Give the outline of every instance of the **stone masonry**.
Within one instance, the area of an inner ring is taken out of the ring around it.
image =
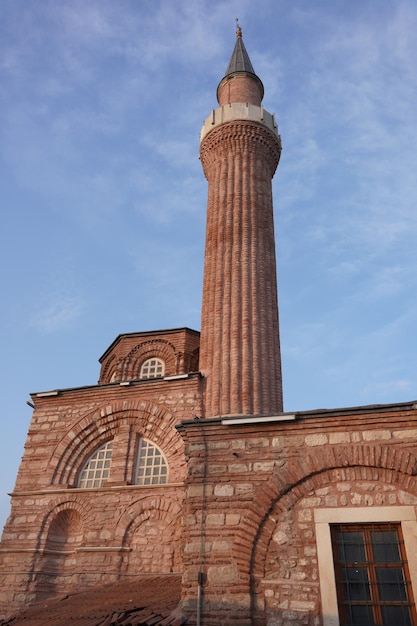
[[[100,385],[32,394],[34,410],[16,483],[12,496],[12,511],[4,529],[0,550],[0,614],[6,615],[29,603],[85,586],[108,582],[144,573],[181,571],[181,532],[183,485],[187,472],[183,441],[175,427],[183,418],[190,419],[201,412],[201,379],[198,372],[185,371],[184,360],[190,364],[195,356],[198,334],[187,329],[120,336],[104,354]],[[159,486],[137,486],[132,481],[140,436],[149,439],[163,451],[169,467],[169,483]],[[112,439],[113,451],[109,478],[103,487],[93,489],[78,489],[78,477],[86,459],[104,442]],[[140,363],[149,356],[149,344],[153,355],[163,355],[167,364],[167,375],[162,379],[138,380]],[[108,363],[122,364],[116,382],[108,383]],[[126,366],[136,362],[136,369]]]
[[[297,414],[287,421],[265,424],[229,424],[227,419],[183,423],[180,430],[185,441],[188,464],[187,496],[184,514],[184,609],[195,616],[199,571],[204,575],[204,625],[209,626],[231,625],[306,626],[321,626],[320,580],[318,567],[314,515],[318,509],[341,509],[346,522],[350,522],[352,509],[417,505],[417,403],[397,406],[369,407]]]
[[[0,623],[26,606],[92,586],[143,579],[155,574],[182,574],[182,595],[177,624],[185,611],[190,626],[340,626],[331,531],[332,524],[395,524],[401,537],[409,572],[407,625],[417,626],[414,604],[417,597],[417,402],[289,413],[283,411],[271,182],[282,151],[274,116],[262,109],[263,85],[253,70],[238,28],[236,45],[226,74],[217,88],[219,107],[205,120],[201,134],[201,159],[209,190],[201,340],[198,332],[185,328],[119,335],[100,359],[101,369],[98,385],[33,393],[34,410],[0,546]],[[92,486],[80,480],[89,464],[102,450],[109,452],[106,476]],[[138,470],[143,459],[146,472],[161,462],[164,480],[140,483]],[[142,375],[150,361],[160,365],[151,378]]]

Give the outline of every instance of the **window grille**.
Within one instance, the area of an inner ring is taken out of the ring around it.
[[[140,374],[140,379],[147,379],[163,377],[164,373],[165,366],[163,361],[157,358],[150,358],[143,363],[141,367]]]
[[[332,525],[331,530],[339,612],[340,626],[415,626],[417,622],[411,587],[411,583],[400,524],[354,524],[350,525]]]
[[[81,488],[97,488],[104,485],[108,477],[110,469],[112,455],[113,442],[111,439],[93,453],[84,466],[81,472],[78,486]]]
[[[168,479],[168,464],[161,450],[151,442],[145,439],[141,439],[139,445],[137,467],[135,483],[139,485],[155,485],[166,484]]]

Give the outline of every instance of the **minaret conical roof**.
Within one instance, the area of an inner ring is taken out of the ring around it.
[[[264,93],[264,89],[262,81],[256,74],[243,41],[241,27],[237,25],[235,46],[225,74],[218,86],[217,93],[219,96],[219,89],[226,81],[237,75],[245,75],[251,77],[257,82],[260,89],[260,96],[262,101]]]
[[[242,36],[242,29],[238,26],[236,35],[237,35],[235,46],[228,67],[226,71],[225,76],[226,77],[237,72],[243,72],[250,73],[256,75],[251,62],[243,41]]]

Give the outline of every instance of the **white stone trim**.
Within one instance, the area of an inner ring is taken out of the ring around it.
[[[200,142],[204,139],[209,132],[220,125],[231,121],[240,120],[245,120],[258,122],[264,125],[275,134],[278,134],[277,126],[274,115],[270,113],[263,108],[250,103],[231,103],[213,110],[209,117],[204,121],[200,136]]]
[[[294,421],[296,418],[295,414],[284,414],[280,415],[264,416],[240,417],[232,418],[225,417],[227,418],[221,420],[221,424],[226,426],[231,425],[250,424],[254,424],[272,422]]]
[[[320,580],[320,588],[323,622],[323,626],[340,626],[338,613],[336,589],[330,529],[330,524],[371,523],[396,522],[401,524],[414,598],[417,598],[417,528],[415,507],[411,506],[393,506],[391,507],[373,507],[337,508],[315,509],[314,512],[318,565]]]

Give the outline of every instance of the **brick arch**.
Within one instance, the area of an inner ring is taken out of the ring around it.
[[[117,367],[118,363],[116,360],[115,355],[111,355],[103,365],[102,365],[99,378],[99,383],[106,383],[110,382],[114,371],[117,371]]]
[[[370,484],[395,488],[391,493],[406,492],[414,497],[416,502],[416,479],[412,473],[405,473],[400,467],[405,458],[400,458],[397,467],[376,467],[372,465],[354,465],[324,469],[307,477],[276,498],[263,518],[255,536],[250,561],[245,564],[249,574],[249,583],[251,602],[251,617],[255,624],[259,616],[258,608],[260,599],[265,597],[265,590],[262,579],[274,578],[277,571],[277,563],[284,564],[289,557],[291,561],[299,543],[293,539],[299,534],[292,535],[292,541],[283,546],[275,544],[270,548],[274,533],[278,530],[286,532],[297,520],[297,508],[304,498],[308,500],[314,496],[315,502],[310,501],[309,507],[327,507],[349,511],[350,507],[367,506],[366,501],[355,501],[357,494],[351,494],[356,497],[350,502],[331,504],[326,503],[322,492],[328,493],[326,488],[333,487],[332,493],[338,491],[334,487],[335,482],[352,483],[352,491],[356,492],[355,483],[367,483],[367,491],[373,492],[374,487],[369,487]],[[309,539],[301,539],[301,545],[316,545],[314,518],[310,511],[309,516],[298,522],[299,533],[301,526]],[[382,499],[375,498],[367,508],[375,510],[381,507],[385,508],[390,505]],[[298,552],[296,559],[290,567],[295,565],[302,552]],[[398,497],[398,505],[403,500]],[[374,493],[382,494],[383,490]],[[320,602],[317,595],[316,601]]]
[[[60,501],[56,502],[56,499],[45,515],[41,523],[38,538],[38,549],[42,550],[46,549],[48,542],[48,537],[51,527],[60,515],[69,515],[72,511],[79,517],[80,523],[83,529],[91,526],[94,522],[94,518],[91,512],[91,508],[84,502],[80,502],[75,494],[71,498],[65,497]]]
[[[154,572],[161,571],[168,572],[179,571],[181,567],[180,540],[181,526],[180,522],[182,509],[179,503],[174,501],[170,498],[158,497],[150,497],[143,500],[137,501],[128,508],[121,516],[116,527],[116,538],[125,550],[122,554],[121,570],[130,573]]]
[[[73,566],[74,552],[84,543],[84,529],[93,521],[89,507],[78,502],[77,497],[73,496],[54,503],[47,512],[42,520],[36,548],[32,562],[30,581],[28,587],[34,595],[36,600],[42,600],[55,595],[60,591],[59,577],[70,573]]]
[[[191,354],[190,363],[190,371],[198,371],[199,369],[199,358],[200,350],[198,346]]]
[[[112,382],[113,373],[118,373],[114,381],[122,381],[138,379],[141,365],[146,359],[154,356],[163,360],[165,364],[165,369],[167,374],[173,374],[177,373],[177,356],[175,346],[170,342],[164,339],[150,339],[135,346],[127,355],[123,356],[116,360],[115,355],[110,356],[106,362],[102,366],[99,380],[100,384],[104,384]]]
[[[120,544],[124,546],[128,545],[130,536],[135,533],[142,523],[151,518],[153,514],[156,519],[165,519],[169,521],[178,518],[182,511],[180,503],[173,500],[172,496],[168,498],[162,497],[149,497],[135,501],[122,513],[116,524],[115,538]]]
[[[415,493],[415,489],[410,484],[416,480],[412,477],[394,469],[357,466],[324,470],[306,479],[296,489],[292,489],[276,501],[263,520],[256,537],[251,560],[251,576],[256,579],[264,575],[266,557],[271,539],[276,527],[277,520],[281,514],[294,508],[300,500],[318,489],[338,481],[354,482],[358,481],[375,482],[393,485],[400,489]],[[379,504],[374,504],[371,508],[377,508]]]
[[[169,465],[171,480],[182,481],[185,476],[185,461],[183,440],[175,428],[174,416],[170,412],[152,403],[138,400],[130,402],[115,402],[97,409],[88,413],[70,428],[57,445],[49,460],[49,467],[53,468],[51,483],[57,485],[65,484],[74,486],[79,471],[90,455],[101,445],[116,435],[121,424],[131,424],[139,435],[143,434],[162,449]]]
[[[176,357],[175,346],[166,340],[162,339],[153,339],[142,343],[133,348],[123,360],[121,380],[126,380],[139,378],[140,368],[144,361],[152,357],[159,358],[164,362],[166,375],[175,374],[177,369],[176,364]]]
[[[386,482],[397,484],[407,491],[415,491],[417,468],[417,456],[408,451],[391,446],[365,444],[325,447],[319,446],[308,452],[304,450],[299,458],[289,460],[286,466],[276,468],[270,480],[258,488],[256,496],[247,508],[247,512],[235,537],[234,551],[241,582],[251,580],[252,586],[255,574],[259,573],[271,534],[276,522],[274,515],[291,508],[304,496],[328,482],[330,474],[334,480],[338,473],[350,471],[361,472],[361,478],[368,480],[380,480],[383,473]]]
[[[68,508],[58,513],[52,520],[49,526],[45,546],[46,550],[66,550],[71,549],[73,550],[82,544],[84,532],[84,528],[82,518],[78,512],[73,508]]]

